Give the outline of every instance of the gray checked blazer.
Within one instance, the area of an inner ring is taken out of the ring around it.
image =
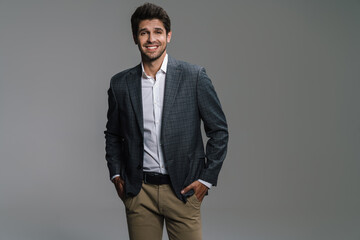
[[[196,180],[201,179],[216,186],[219,173],[227,152],[228,132],[226,120],[214,88],[204,68],[173,59],[169,56],[165,83],[165,87],[161,135],[161,146],[163,150],[165,165],[171,180],[171,185],[177,197],[184,201],[195,192],[190,191],[184,196],[180,193],[182,189]],[[111,176],[118,174],[124,179],[126,196],[136,196],[141,188],[143,176],[143,159],[144,153],[142,96],[141,89],[141,78],[142,70],[140,64],[135,67],[121,72],[112,77],[108,94],[108,101],[109,107],[107,115],[108,120],[106,126],[105,136],[106,142],[106,155],[107,165]],[[203,122],[205,131],[208,138],[205,153],[201,130],[201,119]]]

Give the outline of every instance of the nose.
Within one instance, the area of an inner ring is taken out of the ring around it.
[[[154,35],[151,33],[149,33],[148,38],[148,42],[152,43],[155,39],[154,40]]]

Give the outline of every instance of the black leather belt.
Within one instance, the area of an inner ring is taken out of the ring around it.
[[[144,171],[143,176],[144,183],[157,185],[166,184],[170,184],[170,179],[169,175],[165,174],[158,173],[152,172],[145,172]]]

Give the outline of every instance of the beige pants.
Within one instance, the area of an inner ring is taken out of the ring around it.
[[[201,203],[194,194],[185,203],[178,199],[169,185],[159,185],[145,184],[143,183],[140,193],[134,197],[129,197],[124,200],[126,210],[128,227],[130,240],[162,240],[163,224],[165,219],[167,232],[170,240],[202,240],[200,207]]]

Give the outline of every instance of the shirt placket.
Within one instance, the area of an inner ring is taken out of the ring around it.
[[[160,127],[161,121],[161,111],[160,92],[160,85],[159,81],[158,72],[156,75],[158,80],[156,80],[153,86],[153,100],[154,106],[153,104],[154,114],[154,118],[155,132],[156,134],[155,139],[156,137],[157,155],[158,159],[159,169],[161,173],[164,173],[164,165],[163,167],[160,151],[160,143],[159,145],[160,139],[160,133],[161,125]]]

